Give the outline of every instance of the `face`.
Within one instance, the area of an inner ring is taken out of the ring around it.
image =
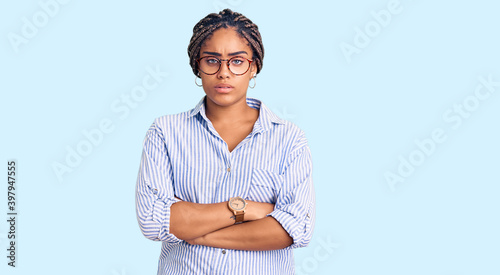
[[[225,107],[240,103],[246,104],[246,94],[250,79],[256,74],[256,69],[255,62],[252,62],[248,71],[242,75],[236,75],[228,69],[227,61],[222,61],[220,69],[216,74],[208,75],[200,71],[200,76],[202,80],[204,90],[208,100],[217,105]],[[222,59],[228,59],[237,56],[253,60],[252,51],[246,39],[242,38],[233,28],[221,28],[213,33],[211,37],[205,41],[200,50],[200,58],[208,56],[213,56]],[[233,60],[230,64],[231,68],[236,68],[241,61],[237,60]],[[200,62],[204,62],[205,59]]]

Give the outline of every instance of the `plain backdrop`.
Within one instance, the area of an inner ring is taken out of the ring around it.
[[[157,1],[82,1],[29,0],[23,1],[0,1],[0,101],[2,181],[0,185],[0,249],[0,274],[85,274],[129,275],[156,274],[161,243],[148,240],[140,233],[135,214],[134,196],[143,138],[155,117],[190,110],[205,94],[195,84],[186,52],[193,26],[207,14],[228,7],[245,14],[259,26],[265,47],[264,65],[255,89],[248,91],[248,96],[263,100],[277,115],[296,124],[305,131],[313,156],[317,214],[314,236],[309,246],[295,251],[296,274],[383,275],[432,275],[499,274],[500,243],[498,215],[500,207],[500,130],[500,68],[499,5],[497,1],[364,0],[354,1],[263,1],[237,0]],[[7,160],[17,159],[16,220],[16,268],[8,267],[7,178]],[[142,80],[156,70],[157,85],[149,90],[141,90]],[[89,138],[98,128],[103,134]]]

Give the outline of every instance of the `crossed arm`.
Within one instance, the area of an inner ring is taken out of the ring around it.
[[[140,228],[145,237],[152,240],[174,243],[185,241],[191,244],[241,250],[272,250],[281,249],[289,246],[293,248],[307,246],[311,238],[314,226],[315,213],[314,190],[312,180],[312,164],[310,151],[302,133],[298,138],[286,159],[284,174],[279,174],[262,169],[253,169],[256,183],[271,188],[278,186],[277,196],[275,204],[251,201],[255,198],[250,193],[244,223],[235,225],[232,212],[227,208],[227,202],[208,204],[201,204],[183,201],[176,198],[173,186],[173,170],[166,150],[162,130],[156,126],[156,119],[144,141],[144,147],[136,187],[136,212]]]
[[[171,205],[170,224],[170,233],[174,234],[177,238],[184,240],[191,244],[223,248],[243,250],[273,250],[285,248],[292,244],[293,240],[281,225],[281,224],[272,217],[266,215],[272,212],[274,208],[274,204],[249,201],[246,210],[244,223],[238,224],[234,224],[234,220],[233,213],[227,208],[227,202],[216,203],[212,204],[201,204],[181,201]]]

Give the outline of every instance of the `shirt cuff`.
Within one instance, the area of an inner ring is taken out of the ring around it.
[[[293,240],[293,244],[287,248],[295,248],[302,247],[306,246],[303,239],[306,234],[307,227],[305,225],[301,227],[300,225],[307,221],[305,220],[301,222],[297,221],[297,219],[291,214],[287,212],[278,209],[274,209],[271,213],[266,216],[271,216],[279,222],[284,229],[289,235]]]
[[[171,213],[170,209],[173,204],[182,200],[175,198],[169,199],[165,202],[160,200],[155,200],[153,208],[153,221],[157,222],[160,226],[158,238],[159,240],[171,243],[175,243],[182,242],[182,240],[178,238],[174,235],[169,233],[170,229],[170,217]]]

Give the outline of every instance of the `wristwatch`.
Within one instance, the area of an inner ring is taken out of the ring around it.
[[[234,213],[235,217],[235,224],[240,223],[244,221],[244,216],[247,203],[243,198],[239,197],[232,197],[228,202],[228,208]]]

